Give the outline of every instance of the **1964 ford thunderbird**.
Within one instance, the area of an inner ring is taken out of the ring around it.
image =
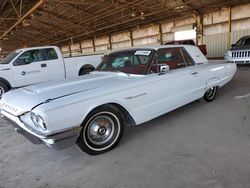
[[[101,64],[97,67],[96,71],[90,73],[79,78],[56,81],[34,85],[8,92],[3,97],[0,103],[1,113],[2,117],[13,123],[15,130],[19,132],[34,143],[43,143],[54,148],[63,148],[77,143],[80,149],[92,155],[103,153],[115,147],[119,141],[122,135],[124,126],[127,125],[133,126],[141,124],[193,101],[203,98],[210,103],[216,96],[217,90],[232,79],[236,71],[236,65],[232,63],[220,62],[209,62],[197,47],[181,45],[176,46],[157,46],[127,49],[111,53],[104,58]]]

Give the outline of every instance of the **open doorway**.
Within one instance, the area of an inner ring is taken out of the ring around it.
[[[178,31],[174,33],[174,40],[177,41],[183,40],[192,39],[195,41],[196,37],[196,31],[194,30],[187,30],[185,31]]]

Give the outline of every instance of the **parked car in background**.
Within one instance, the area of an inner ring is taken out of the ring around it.
[[[225,54],[224,57],[225,60],[236,63],[237,64],[250,64],[250,34],[249,36],[245,36],[241,38],[234,44],[231,47]]]
[[[36,47],[19,49],[13,52],[0,62],[0,98],[4,93],[8,91],[12,88],[16,88],[47,81],[65,78],[75,77],[81,75],[82,75],[94,70],[97,65],[101,62],[102,55],[81,56],[77,57],[64,58],[59,48],[55,46],[45,46],[41,47]]]
[[[203,97],[208,102],[213,101],[217,93],[218,89],[230,81],[233,77],[236,71],[236,66],[234,63],[218,62],[209,63],[207,59],[196,46],[184,45],[162,45],[157,47],[132,48],[111,53],[105,57],[96,70],[86,75],[77,78],[58,81],[47,82],[18,89],[6,93],[2,98],[0,102],[1,116],[15,125],[17,131],[21,133],[34,143],[43,143],[54,148],[63,148],[77,143],[81,150],[93,155],[100,154],[114,148],[120,140],[125,125],[135,126],[141,124]]]
[[[206,45],[196,45],[194,41],[191,39],[187,39],[189,40],[185,40],[173,41],[167,42],[163,45],[174,45],[172,44],[179,45],[190,45],[197,46],[201,51],[204,55],[207,55],[207,50]]]

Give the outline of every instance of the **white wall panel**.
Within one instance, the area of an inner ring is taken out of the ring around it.
[[[71,53],[72,56],[79,55],[81,52],[80,48],[80,44],[78,43],[74,43],[76,44],[70,45]]]
[[[88,39],[90,40],[85,40],[81,42],[82,52],[83,54],[88,53],[93,53],[94,51],[93,44],[93,40]]]
[[[158,33],[157,27],[152,27],[152,26],[150,27],[139,29],[134,30],[132,33],[134,39],[140,38],[148,36],[157,35]]]
[[[195,23],[195,21],[194,17],[188,17],[190,18],[179,19],[175,21],[175,26],[178,27],[188,25],[193,25],[191,24]]]
[[[214,57],[212,58],[219,57],[223,57],[225,52],[227,51],[227,37],[228,37],[227,33],[220,33],[222,34],[209,35],[205,36],[204,39],[204,43],[206,44],[207,48],[207,53],[208,51],[207,57]]]
[[[130,33],[128,32],[125,32],[121,33],[115,34],[111,36],[111,42],[120,42],[128,40],[130,40]]]
[[[250,3],[246,4],[245,4],[238,6],[232,8],[232,20],[240,19],[245,18],[249,18],[250,16]]]
[[[161,27],[162,27],[162,33],[166,33],[171,32],[173,27],[174,27],[174,22],[171,22],[167,23],[163,23]]]
[[[131,42],[129,41],[121,41],[123,42],[112,43],[112,50],[121,49],[127,48],[131,47]]]
[[[146,38],[136,39],[135,38],[133,42],[134,46],[138,46],[151,45],[159,45],[159,42],[158,37],[149,37],[151,38]]]
[[[70,56],[70,51],[69,46],[62,46],[61,49],[63,56],[66,57]]]
[[[232,21],[232,31],[234,31],[245,30],[250,29],[250,18],[246,19],[243,19],[235,21]]]
[[[162,36],[163,43],[173,41],[174,39],[174,33],[164,33]]]
[[[93,53],[94,51],[93,47],[89,47],[87,48],[83,48],[82,50],[83,54]]]
[[[228,32],[228,27],[227,23],[222,23],[220,24],[211,25],[207,26],[204,26],[204,31],[203,31],[205,36],[208,35],[213,35],[215,34]]]

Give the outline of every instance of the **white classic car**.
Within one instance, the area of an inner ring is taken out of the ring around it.
[[[81,77],[72,79],[43,83],[11,91],[5,94],[1,100],[0,105],[2,117],[8,120],[14,124],[16,131],[21,133],[34,143],[43,143],[54,148],[63,148],[77,143],[80,149],[92,155],[103,153],[115,147],[119,141],[122,135],[124,126],[127,125],[133,126],[141,124],[184,105],[203,97],[207,102],[211,102],[215,98],[218,88],[221,87],[232,79],[237,69],[235,64],[222,62],[209,62],[197,47],[184,45],[174,46],[157,46],[127,49],[111,53],[103,58],[102,62],[95,71]]]

